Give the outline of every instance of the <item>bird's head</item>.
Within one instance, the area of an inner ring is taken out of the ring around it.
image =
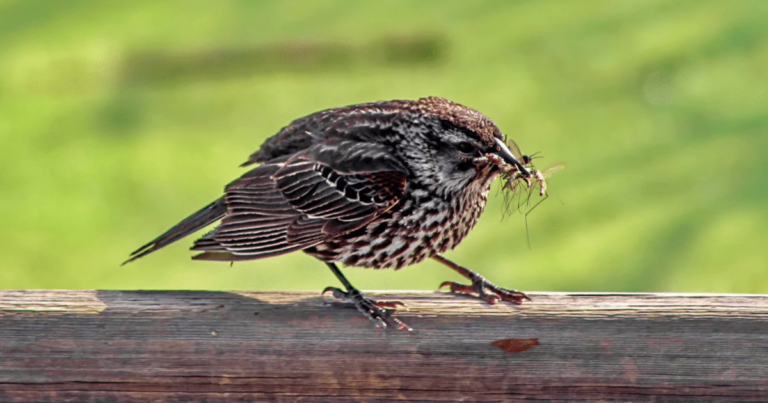
[[[423,178],[440,194],[448,196],[467,188],[474,182],[480,182],[486,189],[499,173],[518,172],[518,176],[523,179],[532,177],[532,173],[527,166],[530,162],[530,157],[521,154],[514,143],[509,147],[498,127],[486,116],[475,110],[442,98],[431,97],[420,99],[413,104],[414,117],[408,118],[412,123],[406,126],[412,133],[409,137],[414,141],[406,142],[401,150],[407,162],[409,158],[413,163],[412,169],[420,171],[417,177]]]

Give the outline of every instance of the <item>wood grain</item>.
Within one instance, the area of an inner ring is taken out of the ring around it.
[[[412,332],[381,330],[355,311],[312,293],[85,291],[18,291],[0,291],[0,402],[190,402],[293,402],[436,402],[601,401],[644,402],[768,401],[768,295],[594,294],[531,293],[534,302],[517,307],[505,305],[489,306],[477,300],[438,293],[396,292],[368,293],[381,299],[399,299],[411,309],[398,315],[416,330]]]

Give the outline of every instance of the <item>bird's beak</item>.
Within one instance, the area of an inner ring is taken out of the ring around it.
[[[501,139],[495,138],[494,140],[496,144],[498,150],[496,154],[500,157],[507,163],[516,167],[524,177],[531,177],[531,173],[513,154],[506,145]]]

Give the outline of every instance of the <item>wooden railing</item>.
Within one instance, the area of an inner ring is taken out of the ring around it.
[[[292,401],[311,402],[472,401],[495,402],[540,401],[702,402],[707,401],[768,402],[768,295],[592,294],[532,293],[533,302],[520,306],[488,305],[478,300],[433,292],[405,292],[367,293],[381,299],[399,299],[411,310],[398,312],[398,317],[414,328],[412,332],[379,329],[357,312],[334,303],[331,298],[303,292],[267,293],[233,292],[137,291],[0,291],[0,402],[213,402]]]

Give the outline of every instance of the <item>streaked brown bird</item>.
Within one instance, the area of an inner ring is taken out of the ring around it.
[[[531,159],[509,150],[501,131],[490,119],[475,110],[442,98],[430,97],[414,101],[400,100],[360,104],[321,111],[294,121],[265,142],[242,166],[262,163],[225,187],[224,195],[132,253],[127,263],[164,247],[218,221],[218,226],[195,242],[191,250],[202,252],[192,257],[199,260],[236,261],[259,259],[297,251],[302,251],[326,263],[345,288],[328,287],[335,297],[347,301],[380,325],[411,329],[393,316],[393,311],[400,303],[396,301],[376,301],[365,296],[349,283],[336,264],[372,268],[399,268],[432,258],[450,267],[471,281],[470,285],[444,281],[453,293],[474,295],[492,304],[502,300],[518,304],[528,298],[524,293],[496,286],[477,273],[450,261],[439,254],[457,246],[473,227],[484,209],[490,185],[499,174],[513,172],[517,179],[529,181],[534,177],[526,165]]]

